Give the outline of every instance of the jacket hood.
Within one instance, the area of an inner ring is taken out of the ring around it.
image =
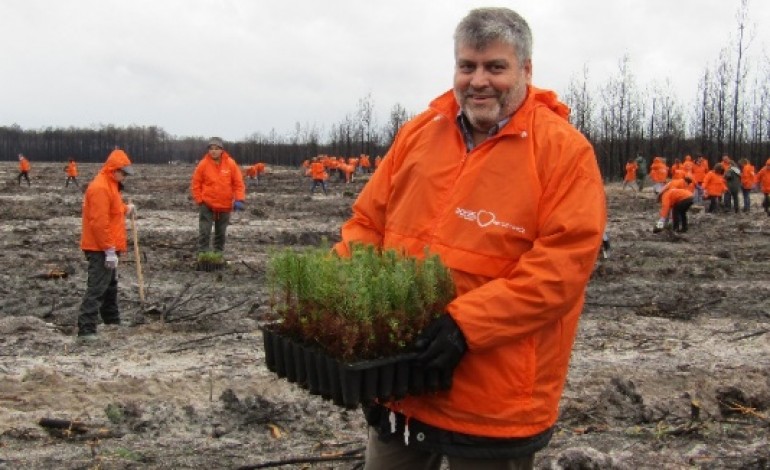
[[[114,171],[131,165],[131,162],[125,151],[117,149],[111,152],[101,170],[102,173],[110,173]]]
[[[569,107],[558,99],[558,97],[556,93],[550,90],[540,89],[532,86],[528,86],[528,93],[527,98],[521,108],[524,108],[530,106],[535,107],[544,106],[566,120],[568,120],[571,111]]]

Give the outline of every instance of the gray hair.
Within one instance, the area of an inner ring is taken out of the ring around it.
[[[481,50],[497,40],[514,47],[516,51],[518,58],[521,63],[531,60],[532,50],[532,33],[526,20],[517,13],[507,8],[497,7],[488,7],[471,10],[468,14],[457,26],[454,34],[455,48],[455,54],[460,45],[470,46],[477,50]]]

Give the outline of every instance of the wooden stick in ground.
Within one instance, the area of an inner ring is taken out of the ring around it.
[[[144,286],[139,246],[138,235],[136,225],[136,213],[135,209],[131,211],[131,227],[133,238],[134,251],[139,291],[139,295],[142,309],[144,306],[145,301],[144,290]]]

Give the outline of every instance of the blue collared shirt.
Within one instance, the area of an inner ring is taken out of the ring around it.
[[[459,110],[456,119],[462,134],[467,151],[469,152],[475,148],[475,146],[472,129],[466,116]],[[490,137],[496,134],[510,121],[511,117],[509,116],[500,121],[488,131],[487,137]]]

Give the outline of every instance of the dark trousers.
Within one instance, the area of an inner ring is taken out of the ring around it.
[[[76,177],[72,176],[69,176],[66,178],[65,187],[68,187],[71,180],[75,185],[75,186],[79,186],[79,184]]]
[[[27,181],[29,187],[30,185],[30,180],[28,174],[29,173],[25,171],[21,171],[18,176],[17,178],[18,180],[18,185],[21,185],[21,181],[22,177]]]
[[[716,211],[718,209],[720,201],[720,197],[718,196],[707,196],[707,200],[709,201],[709,204],[706,210],[707,213],[712,213]]]
[[[105,254],[101,251],[84,251],[85,256],[88,262],[88,272],[87,287],[82,301],[78,318],[78,335],[95,334],[97,329],[98,320],[100,316],[105,324],[119,324],[121,320],[117,301],[118,293],[117,270],[105,268]]]
[[[743,211],[745,212],[749,212],[751,203],[750,199],[751,189],[742,188],[743,204]]]
[[[692,197],[678,202],[672,207],[672,227],[674,231],[687,232],[688,228],[687,212],[694,202]]]
[[[765,193],[764,196],[762,206],[768,216],[770,216],[770,193]]]
[[[728,190],[723,194],[723,200],[725,211],[729,212],[732,207],[735,213],[739,213],[739,200],[738,196],[739,192],[738,190],[734,191]]]
[[[213,249],[218,252],[223,253],[226,239],[226,233],[230,218],[230,212],[218,212],[212,211],[206,204],[201,204],[199,208],[199,224],[198,247],[198,253],[203,252],[210,251],[210,246],[212,225],[214,229],[214,238]]]
[[[405,446],[401,440],[396,439],[386,442],[380,440],[377,431],[370,426],[365,458],[364,470],[387,470],[391,469],[408,470],[440,470],[442,461],[442,455],[424,451]],[[447,457],[450,470],[532,470],[534,466],[534,454],[525,457],[506,459],[475,459],[456,457]]]
[[[319,185],[321,186],[325,195],[327,194],[327,192],[326,185],[324,180],[318,180],[314,179],[313,182],[311,189],[311,193],[312,195],[315,191],[316,187]]]

